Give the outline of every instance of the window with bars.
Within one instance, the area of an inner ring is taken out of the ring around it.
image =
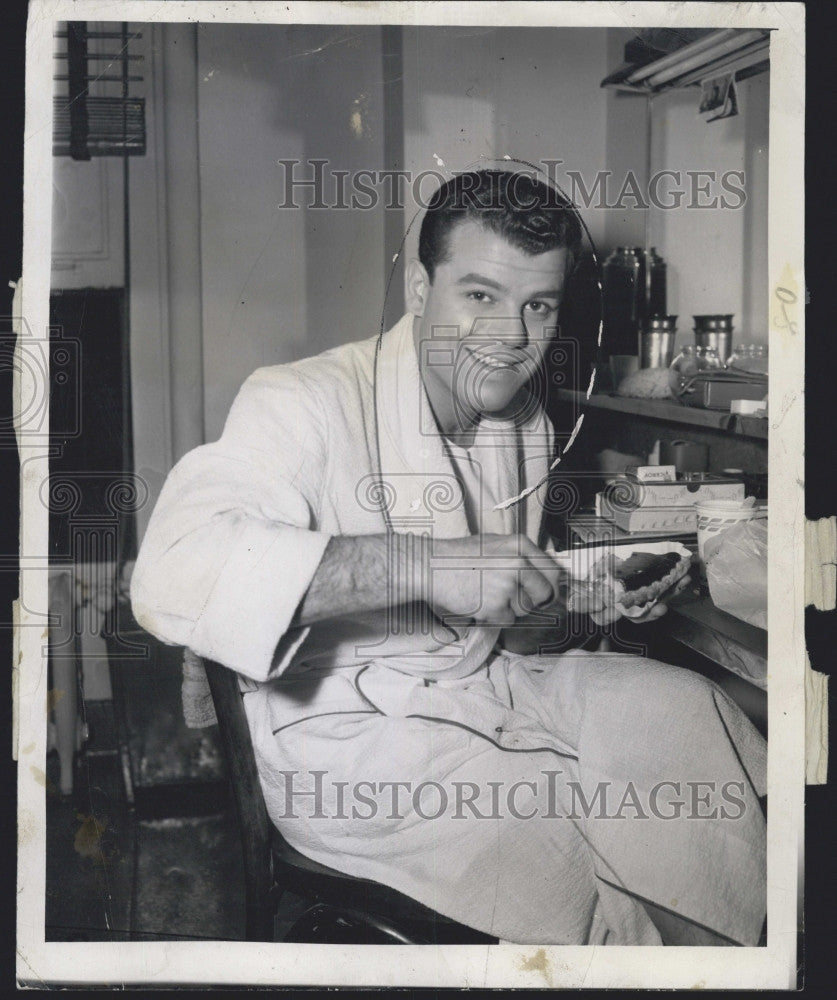
[[[57,156],[69,156],[77,160],[87,160],[94,156],[144,155],[146,150],[145,99],[139,93],[144,78],[141,72],[144,57],[141,50],[142,32],[130,31],[126,23],[96,23],[71,21],[59,26],[54,35],[56,41],[54,83],[53,153]]]

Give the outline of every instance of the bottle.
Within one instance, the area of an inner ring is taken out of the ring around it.
[[[603,355],[639,355],[639,341],[638,337],[641,318],[640,258],[633,247],[617,247],[608,257],[603,267]]]

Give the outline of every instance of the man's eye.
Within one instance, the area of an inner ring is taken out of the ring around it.
[[[491,296],[486,292],[478,290],[474,290],[466,294],[468,298],[479,303],[488,303],[492,301]]]
[[[526,309],[536,315],[547,315],[552,312],[557,310],[557,305],[543,301],[533,301],[526,304]]]

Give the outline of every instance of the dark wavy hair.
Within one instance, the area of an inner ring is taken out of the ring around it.
[[[455,226],[466,221],[476,221],[524,252],[533,255],[564,247],[568,252],[568,269],[572,268],[579,254],[582,238],[580,222],[573,206],[553,188],[526,172],[487,169],[459,174],[442,185],[432,196],[422,223],[419,239],[419,258],[432,283],[436,266],[449,260],[449,237]]]

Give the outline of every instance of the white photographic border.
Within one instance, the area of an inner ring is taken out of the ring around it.
[[[21,583],[15,657],[16,729],[19,793],[17,975],[20,985],[285,985],[567,988],[796,988],[797,936],[803,841],[804,767],[804,312],[804,6],[796,3],[737,4],[579,3],[281,3],[125,2],[82,0],[33,0],[27,31],[23,275],[15,302],[22,340],[49,327],[52,159],[52,59],[55,20],[181,21],[374,24],[463,24],[577,26],[705,26],[772,28],[770,55],[769,251],[770,341],[769,704],[768,940],[766,948],[699,948],[571,947],[500,944],[488,946],[364,946],[265,944],[238,942],[44,942],[46,701],[45,617],[30,610],[47,607],[47,574],[38,564],[47,550],[48,512],[38,496],[47,462],[26,462],[22,478]],[[18,401],[46,391],[35,370],[22,366],[17,377]],[[21,459],[46,453],[46,434],[22,441]]]

